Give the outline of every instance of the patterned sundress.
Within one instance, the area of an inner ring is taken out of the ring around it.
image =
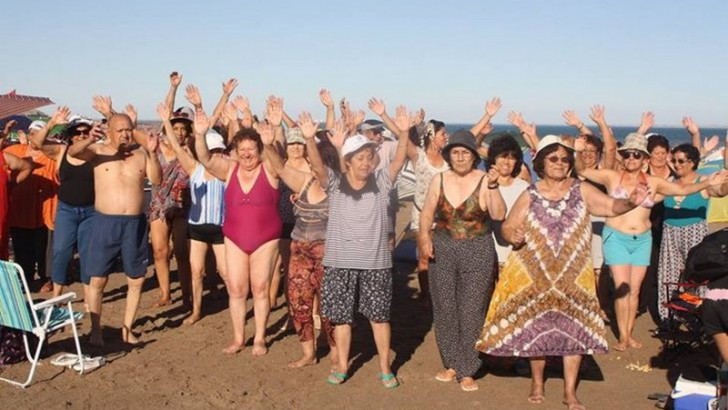
[[[189,177],[180,162],[176,157],[171,160],[166,159],[160,150],[157,154],[162,170],[162,180],[160,185],[152,185],[151,192],[151,199],[148,214],[148,220],[151,222],[157,219],[164,219],[171,220],[178,217],[187,217],[187,212],[190,203],[189,192]]]
[[[476,349],[494,356],[519,356],[524,357],[557,356],[603,353],[607,351],[604,323],[598,314],[598,301],[596,295],[594,274],[591,257],[591,221],[581,194],[579,180],[575,180],[563,199],[552,201],[543,197],[533,184],[527,191],[531,201],[525,225],[525,244],[510,254],[501,273],[493,295],[480,338],[476,343]]]

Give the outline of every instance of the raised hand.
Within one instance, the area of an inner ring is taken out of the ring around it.
[[[314,122],[309,112],[304,112],[300,114],[298,124],[299,127],[302,132],[304,138],[309,139],[313,139],[319,127],[319,123]]]
[[[424,109],[420,108],[416,113],[414,117],[414,122],[411,126],[416,126],[424,122],[425,116],[426,114]]]
[[[586,136],[584,135],[580,135],[574,139],[574,150],[577,152],[581,152],[585,150],[586,148]]]
[[[135,107],[131,104],[127,104],[125,107],[124,113],[131,119],[133,125],[136,126],[138,117],[137,109],[136,111]]]
[[[347,128],[343,119],[339,119],[334,123],[334,127],[330,130],[331,132],[329,140],[336,148],[340,150],[343,146],[345,140],[347,136]]]
[[[481,134],[486,135],[491,133],[494,129],[494,128],[493,124],[489,122],[489,123],[486,124],[481,131]]]
[[[562,118],[564,118],[566,124],[570,126],[577,127],[584,124],[582,122],[576,113],[572,110],[567,110],[562,113]]]
[[[195,107],[202,107],[202,101],[201,96],[197,87],[191,84],[189,84],[185,89],[185,98]]]
[[[200,108],[195,110],[195,115],[193,125],[194,123],[194,130],[196,135],[204,136],[207,132],[210,127],[209,119],[204,110]]]
[[[239,110],[244,113],[250,110],[250,107],[249,102],[247,98],[243,96],[238,96],[233,99],[232,104]]]
[[[498,97],[496,97],[485,103],[485,112],[489,117],[493,117],[499,111],[502,106],[501,99]]]
[[[153,133],[149,133],[147,140],[145,149],[150,153],[155,153],[157,150],[159,146],[160,141],[159,134],[155,132],[151,132]]]
[[[718,135],[713,135],[712,137],[704,139],[703,144],[703,152],[707,154],[708,153],[709,153],[717,147],[720,141],[720,139]]]
[[[525,123],[524,118],[523,120],[522,114],[514,111],[510,111],[507,117],[508,122],[520,129]]]
[[[2,135],[8,135],[17,124],[17,121],[15,120],[9,120],[5,125],[3,130]]]
[[[603,105],[595,105],[591,107],[590,119],[597,124],[601,124],[606,122],[605,117],[605,109]]]
[[[265,145],[272,145],[275,140],[275,126],[265,122],[260,122],[257,127],[257,131],[261,138],[262,143]]]
[[[327,109],[329,108],[333,108],[334,104],[329,91],[326,89],[321,89],[319,92],[319,96],[322,103]]]
[[[112,110],[112,101],[110,97],[97,95],[92,97],[93,104],[92,105],[94,110],[95,110],[101,114],[105,117],[111,116]]]
[[[265,117],[269,124],[275,127],[280,126],[283,116],[283,100],[274,96],[270,96],[266,102],[266,115]]]
[[[177,87],[181,84],[182,80],[182,75],[175,71],[170,74],[170,82],[171,86],[176,88]]]
[[[683,125],[691,135],[698,134],[699,132],[699,128],[697,124],[695,122],[692,117],[686,116],[687,117],[683,117],[682,122]]]
[[[50,119],[48,123],[51,126],[48,128],[52,128],[52,126],[60,124],[64,124],[68,123],[68,117],[70,116],[71,112],[69,108],[65,106],[60,106],[53,114]],[[6,127],[7,130],[7,124]]]
[[[342,117],[345,117],[349,115],[350,111],[349,102],[345,99],[347,98],[342,98],[340,101],[339,105]]]
[[[170,107],[164,102],[157,104],[156,112],[162,121],[169,120],[171,117],[172,112]]]
[[[408,131],[410,127],[411,122],[411,118],[409,114],[406,106],[401,105],[396,108],[396,112],[395,117],[393,120],[398,129],[402,132]]]
[[[88,135],[88,137],[81,135],[80,137],[81,139],[92,138],[96,141],[100,141],[105,139],[106,135],[105,134],[103,125],[99,123],[94,123]]]
[[[644,112],[641,117],[641,121],[640,130],[645,130],[642,132],[645,132],[654,126],[654,114],[651,112]]]
[[[536,124],[534,123],[527,123],[524,121],[521,126],[521,130],[526,134],[533,136],[537,135],[536,132]]]
[[[239,83],[237,79],[233,78],[232,78],[227,81],[222,83],[222,88],[223,92],[226,96],[230,96],[238,85]]]
[[[366,115],[364,111],[362,110],[358,110],[353,116],[353,122],[354,128],[358,127],[364,120],[364,119]]]
[[[229,103],[224,106],[223,111],[223,116],[225,120],[229,122],[232,121],[237,121],[238,117],[237,113],[238,111],[236,107],[233,103]]]
[[[369,109],[377,115],[381,117],[385,113],[386,109],[386,107],[383,101],[379,99],[373,98],[372,98],[368,101],[368,105]]]

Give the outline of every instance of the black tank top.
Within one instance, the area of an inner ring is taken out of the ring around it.
[[[67,148],[63,155],[59,170],[59,174],[60,182],[58,194],[58,199],[67,204],[73,206],[85,206],[94,205],[95,198],[94,179],[94,166],[89,162],[85,162],[84,164],[77,166],[70,164],[67,159]]]

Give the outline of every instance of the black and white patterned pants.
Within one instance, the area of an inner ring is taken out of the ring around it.
[[[471,377],[476,373],[482,364],[479,354],[474,348],[483,326],[487,309],[489,305],[497,266],[493,240],[490,234],[473,239],[461,240],[454,240],[446,233],[435,232],[433,236],[433,243],[435,258],[430,263],[428,272],[433,309],[433,317],[436,340],[444,367],[454,369],[458,378]]]
[[[392,276],[391,269],[365,270],[324,267],[324,274],[321,301],[322,314],[329,319],[332,324],[349,324],[354,322],[354,314],[357,307],[359,312],[372,322],[389,322],[392,297]]]

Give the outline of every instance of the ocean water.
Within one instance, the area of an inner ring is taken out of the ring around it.
[[[667,138],[670,142],[671,147],[684,143],[690,143],[690,136],[684,127],[654,127],[649,132],[661,134]],[[551,134],[558,135],[575,135],[577,131],[573,128],[565,125],[537,125],[537,132],[540,137]],[[725,140],[726,129],[718,128],[700,128],[702,139],[716,135],[720,137],[720,144],[723,145]],[[636,131],[636,127],[614,126],[612,129],[618,141],[623,141],[627,134]],[[509,124],[495,124],[493,133],[508,132],[515,136],[519,136],[518,130],[513,126]],[[461,128],[470,129],[473,124],[446,124],[447,131],[451,134]],[[599,129],[595,126],[588,126],[595,135],[599,136]]]

